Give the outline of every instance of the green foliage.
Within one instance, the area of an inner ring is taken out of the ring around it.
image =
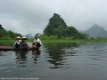
[[[52,18],[50,18],[49,22],[44,31],[44,35],[50,36],[53,35],[59,37],[57,38],[68,37],[72,37],[74,39],[78,39],[76,38],[81,39],[87,38],[87,35],[80,32],[75,28],[73,26],[69,26],[69,28],[64,21],[60,16],[60,15],[55,13]]]
[[[64,29],[64,28],[60,26],[54,30],[54,35],[57,35],[58,37],[59,38],[67,36],[66,35],[66,29]]]
[[[72,37],[74,38],[71,39],[87,39],[87,34],[84,34],[79,32],[79,33]]]
[[[13,39],[9,39],[1,40],[0,38],[0,45],[7,45],[12,46],[13,45],[15,40]]]
[[[21,35],[21,34],[13,32],[14,31],[6,31],[3,27],[1,28],[0,29],[0,39],[13,38],[14,38],[19,35],[20,37]]]
[[[77,29],[72,26],[69,27],[67,27],[66,31],[66,35],[70,37],[77,36],[75,35],[79,34],[78,30],[75,30]]]
[[[50,38],[48,39],[53,40],[54,38],[54,40],[58,39],[57,36],[53,35],[52,35],[48,37]]]
[[[47,40],[48,38],[48,36],[46,35],[41,35],[41,39],[43,40]]]
[[[8,36],[8,32],[2,29],[0,29],[0,38],[4,38],[4,37]]]
[[[61,15],[55,13],[52,18],[50,18],[49,22],[44,31],[44,34],[50,36],[50,35],[54,35],[54,30],[59,27],[62,26],[60,27],[66,28],[67,26],[63,19],[59,16]]]
[[[41,38],[41,40],[54,40],[58,39],[58,37],[54,35],[49,36],[45,35],[42,35]]]
[[[5,30],[2,26],[0,23],[0,29]]]
[[[5,30],[0,23],[0,39],[4,39],[15,38],[17,36],[21,36],[21,34],[17,33],[14,32],[9,30],[10,31]]]

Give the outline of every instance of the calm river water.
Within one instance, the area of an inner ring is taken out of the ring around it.
[[[0,80],[107,80],[107,43],[101,43],[89,44],[73,45],[67,44],[63,44],[59,43],[61,44],[45,44],[41,47],[40,51],[4,51],[0,51]]]

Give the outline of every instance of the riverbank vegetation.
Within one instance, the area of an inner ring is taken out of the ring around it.
[[[14,44],[14,40],[12,39],[4,39],[0,40],[0,45],[4,45],[11,46]]]
[[[59,14],[54,13],[53,18],[52,16],[49,20],[49,22],[43,32],[45,34],[43,35],[49,36],[53,36],[51,37],[57,36],[57,38],[60,38],[65,37],[63,38],[68,37],[75,39],[86,39],[87,37],[87,35],[78,31],[74,26],[67,26],[67,25],[63,19],[61,18]]]
[[[17,35],[21,36],[21,34],[14,32],[13,31],[4,29],[0,23],[0,39],[3,39],[7,40],[8,39],[12,39],[13,37],[13,39],[17,36],[19,36]]]
[[[95,38],[91,38],[86,34],[83,33],[79,31],[73,26],[67,26],[67,25],[64,20],[60,17],[60,15],[55,13],[49,20],[49,22],[46,27],[43,31],[43,33],[40,37],[40,39],[41,39],[43,43],[69,43],[67,44],[74,43],[78,44],[83,43],[94,43],[99,42],[97,43],[102,42],[107,42],[107,38],[103,38],[99,37]],[[14,42],[16,37],[18,36],[22,36],[21,34],[13,32],[14,31],[8,31],[3,28],[1,24],[0,27],[0,45],[13,45]],[[27,40],[28,42],[32,42],[33,40],[33,38]]]
[[[60,43],[64,44],[62,43],[71,44],[84,44],[97,43],[107,43],[107,38],[97,38],[83,39],[74,39],[66,37],[67,38],[62,37],[64,38],[60,38],[60,39],[54,36],[49,36],[51,37],[46,36],[48,37],[44,36],[46,37],[42,36],[40,38],[43,44],[46,43],[54,43],[52,44],[56,43]],[[12,46],[14,44],[15,40],[16,39],[10,39],[12,38],[8,39],[0,39],[0,45],[7,45]],[[28,39],[27,42],[31,42],[32,44],[33,40],[34,39]]]
[[[67,37],[63,38],[65,37],[58,39],[60,38],[54,37],[56,36],[51,36],[46,38],[46,35],[45,37],[41,37],[42,42],[45,43],[75,43],[79,44],[84,43],[82,44],[87,43],[107,43],[107,38],[101,38],[99,37],[95,38],[81,39],[75,39]]]
[[[8,30],[4,29],[0,23],[0,45],[11,45],[9,46],[13,45],[13,44],[15,40],[16,35],[17,36],[21,36],[21,34]]]

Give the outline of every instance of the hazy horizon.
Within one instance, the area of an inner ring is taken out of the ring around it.
[[[77,0],[44,0],[46,1],[40,0],[0,0],[0,23],[5,29],[10,30],[23,34],[29,34],[42,33],[44,29],[48,23],[50,18],[52,17],[54,13],[58,13],[64,20],[68,26],[73,26],[80,31],[83,31],[88,29],[95,24],[99,24],[97,25],[104,27],[107,31],[107,26],[106,28],[107,22],[107,16],[106,18],[107,10],[107,1],[105,0],[81,0],[83,1]]]

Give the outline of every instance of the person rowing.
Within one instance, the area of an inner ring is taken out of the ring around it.
[[[13,48],[18,49],[20,48],[20,44],[21,40],[20,36],[17,36],[16,39],[15,44],[14,42]]]
[[[20,44],[20,48],[23,49],[28,49],[29,47],[27,43],[26,44],[27,37],[23,36],[25,37],[22,37]]]
[[[34,48],[39,49],[42,44],[41,40],[38,38],[40,37],[38,33],[37,35],[36,33],[35,38],[32,44],[32,48]]]

